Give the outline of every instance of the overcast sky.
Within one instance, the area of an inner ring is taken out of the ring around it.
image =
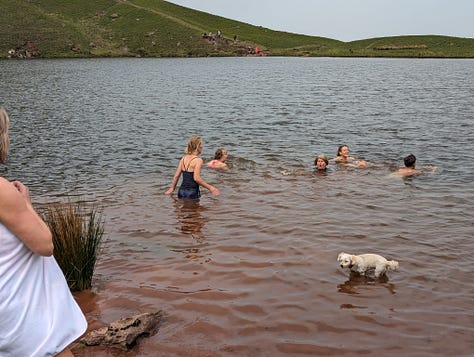
[[[247,23],[265,27],[270,29],[331,38],[347,42],[360,39],[389,36],[410,35],[443,35],[474,38],[474,0],[166,0],[176,4]]]

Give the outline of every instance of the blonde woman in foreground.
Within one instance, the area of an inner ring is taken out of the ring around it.
[[[5,357],[34,356],[74,356],[67,347],[87,330],[87,321],[72,295],[62,272],[53,256],[53,246],[52,235],[47,225],[35,211],[32,205],[28,188],[19,181],[11,182],[0,176],[0,356]],[[5,163],[9,146],[9,138],[8,134],[9,118],[4,108],[0,106],[0,162]]]
[[[214,195],[219,195],[219,190],[215,187],[205,182],[201,177],[201,172],[203,161],[198,155],[202,153],[202,139],[198,135],[190,139],[186,148],[185,149],[185,154],[181,159],[176,170],[171,187],[164,193],[168,195],[172,194],[176,188],[178,182],[181,175],[184,175],[178,193],[178,198],[184,198],[195,199],[201,197],[200,186],[204,187],[210,191]]]

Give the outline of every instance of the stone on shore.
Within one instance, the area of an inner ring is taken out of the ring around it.
[[[146,313],[120,319],[104,327],[91,331],[84,336],[80,341],[81,342],[88,346],[102,345],[105,346],[117,347],[127,351],[137,344],[137,340],[141,337],[148,337],[155,334],[158,330],[158,326],[162,318],[162,312],[161,311],[150,313]]]

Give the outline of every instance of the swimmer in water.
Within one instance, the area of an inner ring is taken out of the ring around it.
[[[426,171],[420,170],[415,168],[416,160],[416,159],[415,155],[411,154],[404,158],[404,167],[400,168],[395,172],[390,175],[390,176],[401,177],[408,177],[424,173]],[[424,168],[429,168],[432,173],[436,170],[436,166],[428,166]]]
[[[327,168],[329,162],[326,156],[322,154],[321,154],[317,156],[314,161],[315,170],[313,171],[322,172],[326,172],[328,168],[328,166]]]
[[[366,161],[354,158],[354,157],[349,156],[349,149],[347,145],[340,145],[337,152],[337,156],[334,158],[332,160],[339,164],[346,165],[344,166],[349,166],[361,168],[365,168],[367,164]]]
[[[217,169],[226,170],[230,167],[224,162],[227,160],[228,155],[227,150],[223,148],[220,148],[216,150],[215,154],[214,159],[205,165],[209,168]]]

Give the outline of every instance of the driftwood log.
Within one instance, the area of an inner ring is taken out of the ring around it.
[[[147,337],[153,335],[157,332],[159,323],[161,322],[162,316],[161,310],[157,312],[146,313],[120,319],[104,327],[91,331],[84,336],[80,341],[81,342],[88,346],[102,345],[120,348],[124,350],[128,350],[135,346],[139,337]]]

